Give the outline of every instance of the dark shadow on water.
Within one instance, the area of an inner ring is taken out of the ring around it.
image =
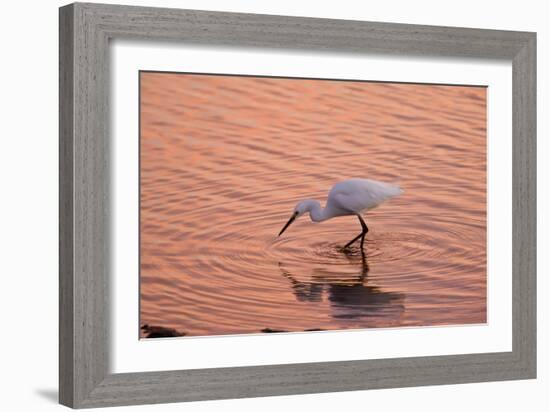
[[[58,390],[56,389],[38,389],[34,392],[44,399],[50,402],[58,404],[57,403],[59,402],[58,397]]]
[[[330,303],[332,312],[331,316],[336,320],[364,320],[367,327],[376,326],[391,326],[383,322],[395,324],[404,312],[404,304],[405,294],[387,291],[377,286],[372,286],[368,284],[369,265],[365,253],[359,249],[350,250],[341,250],[348,260],[350,265],[357,267],[357,275],[351,275],[337,272],[343,268],[341,264],[332,266],[327,265],[310,269],[308,274],[293,273],[284,267],[283,263],[279,262],[279,267],[284,277],[288,279],[296,299],[301,302],[320,303],[325,296]],[[305,277],[309,278],[307,281],[299,280]]]

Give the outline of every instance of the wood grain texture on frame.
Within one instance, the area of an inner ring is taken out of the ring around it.
[[[339,391],[534,378],[536,374],[536,39],[534,33],[279,16],[77,3],[60,8],[60,302],[60,403],[77,408]],[[109,40],[114,38],[173,41],[204,45],[208,44],[357,53],[373,53],[506,59],[513,64],[513,193],[513,245],[513,348],[512,352],[244,367],[117,374],[109,373],[108,311],[109,307],[109,88]]]

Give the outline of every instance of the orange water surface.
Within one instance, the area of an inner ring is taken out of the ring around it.
[[[486,323],[486,87],[457,86],[141,72],[140,84],[140,323],[174,329],[188,336],[360,328]],[[363,257],[357,245],[345,254],[340,248],[361,231],[356,217],[341,217],[314,224],[304,215],[278,239],[277,235],[299,200],[311,197],[324,203],[329,189],[337,182],[354,176],[400,184],[406,192],[364,215],[369,229]]]

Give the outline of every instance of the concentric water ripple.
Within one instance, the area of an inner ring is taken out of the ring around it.
[[[184,336],[379,327],[479,323],[486,322],[485,92],[483,88],[347,82],[324,82],[322,87],[311,81],[145,73],[142,78],[140,269],[141,324],[173,328]],[[357,176],[400,182],[406,193],[364,216],[369,227],[364,254],[356,245],[345,252],[341,247],[361,231],[355,217],[340,217],[315,225],[304,215],[280,237],[276,236],[299,199],[314,198],[324,202],[331,186],[339,180]]]

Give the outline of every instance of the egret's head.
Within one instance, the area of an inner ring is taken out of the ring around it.
[[[299,217],[306,212],[310,210],[310,202],[309,200],[306,200],[299,202],[294,209],[290,218],[284,226],[280,232],[278,236],[281,236],[286,229]]]

